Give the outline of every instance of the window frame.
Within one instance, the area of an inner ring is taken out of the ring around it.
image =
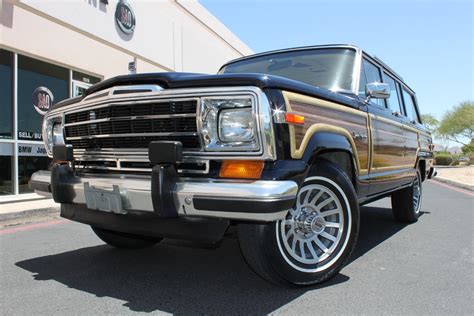
[[[11,165],[11,180],[12,190],[11,194],[0,195],[0,202],[9,201],[14,201],[18,199],[29,198],[29,195],[35,196],[34,193],[20,193],[20,177],[19,159],[21,155],[19,151],[19,145],[25,145],[40,146],[44,144],[42,140],[23,140],[19,138],[18,129],[18,112],[19,108],[18,101],[19,94],[18,93],[19,77],[18,73],[19,69],[19,56],[23,56],[42,62],[68,69],[68,89],[67,98],[71,98],[72,84],[72,76],[74,71],[82,73],[88,76],[99,78],[101,82],[104,78],[104,76],[87,71],[75,68],[74,66],[63,65],[59,63],[38,56],[14,49],[4,47],[0,47],[0,49],[7,51],[13,55],[12,72],[13,105],[12,122],[13,122],[12,139],[0,138],[0,144],[4,145],[7,144],[11,146],[12,154],[10,157]]]
[[[10,64],[6,66],[10,68],[10,74],[9,74],[11,85],[9,91],[11,99],[9,104],[6,103],[8,116],[10,117],[11,123],[9,127],[10,136],[0,137],[0,141],[13,141],[15,138],[14,124],[15,98],[16,97],[15,92],[15,52],[0,47],[0,50],[4,52],[5,55],[9,55],[8,57]]]
[[[402,94],[404,107],[406,115],[405,116],[411,121],[409,122],[413,122],[412,118],[408,116],[408,112],[407,107],[405,100],[405,96],[403,93],[403,92],[407,92],[405,93],[408,94],[412,101],[413,109],[415,110],[416,120],[415,124],[421,124],[420,113],[419,115],[418,107],[416,99],[415,94],[413,93],[408,89],[404,86],[402,87]]]
[[[383,67],[382,76],[382,82],[385,83],[389,84],[389,83],[384,81],[384,75],[385,75],[394,81],[397,95],[397,98],[399,102],[399,110],[401,115],[405,115],[405,110],[403,101],[401,93],[401,88],[399,80],[393,76],[384,68]],[[389,105],[386,99],[385,102],[387,109],[392,110]]]
[[[364,75],[366,83],[370,83],[367,79],[367,73],[364,61],[374,66],[378,71],[379,77],[380,77],[380,81],[378,82],[382,83],[383,82],[383,78],[382,74],[384,70],[383,69],[379,64],[369,59],[365,54],[362,58],[360,73],[362,78],[362,74]],[[385,99],[376,99],[378,100],[382,100],[383,104],[384,105],[380,105],[374,102],[373,103],[371,98],[368,103],[369,105],[374,106],[381,109],[388,109],[387,103]],[[359,80],[359,85],[360,83],[360,78]],[[365,91],[365,87],[364,86],[364,91]],[[360,91],[360,86],[359,89]],[[359,90],[358,93],[360,92]],[[365,96],[365,92],[364,93]]]

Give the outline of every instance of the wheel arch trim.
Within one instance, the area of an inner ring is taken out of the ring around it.
[[[296,148],[296,142],[294,133],[294,129],[290,127],[291,151],[291,156],[293,159],[310,158],[322,153],[339,151],[349,154],[355,169],[355,174],[360,175],[361,171],[358,154],[355,143],[348,131],[340,127],[317,123],[310,126],[306,132],[299,148]],[[331,134],[339,140],[338,142],[328,141],[330,140],[325,141],[317,138],[323,133],[327,133]]]

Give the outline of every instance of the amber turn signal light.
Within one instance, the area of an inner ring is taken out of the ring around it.
[[[285,121],[288,125],[289,124],[303,125],[305,120],[304,116],[299,115],[291,113],[285,113]]]
[[[221,166],[219,176],[223,178],[229,178],[252,179],[260,179],[261,175],[264,165],[264,161],[224,161]]]

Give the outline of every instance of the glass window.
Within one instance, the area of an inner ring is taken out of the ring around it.
[[[408,92],[404,89],[403,90],[403,98],[405,106],[406,114],[406,115],[410,120],[415,122],[419,122],[418,116],[416,110],[413,99],[413,96]]]
[[[365,74],[365,78],[364,79],[366,80],[363,84],[362,79],[362,73],[361,76],[361,80],[360,85],[363,85],[364,92],[363,96],[364,98],[366,97],[365,92],[365,84],[368,83],[378,82],[382,82],[380,71],[380,69],[375,65],[365,59],[363,59],[362,68],[363,66],[363,73]],[[370,102],[371,103],[381,107],[385,107],[385,103],[383,99],[371,99]]]
[[[386,100],[388,104],[388,108],[395,112],[402,114],[401,106],[399,97],[398,93],[397,84],[395,80],[391,77],[385,73],[383,73],[383,82],[389,84],[390,86],[390,98]]]
[[[335,91],[339,90],[352,91],[353,82],[352,81],[355,58],[355,51],[351,49],[334,49],[320,49],[293,51],[268,54],[238,61],[230,64],[221,69],[220,73],[258,73],[275,75],[303,82],[310,85],[329,89]]]
[[[0,118],[0,139],[11,139],[13,135],[13,92],[13,53],[0,49],[0,109],[1,113]]]
[[[12,145],[5,143],[0,143],[0,195],[6,195],[13,194],[12,171]]]
[[[365,99],[366,97],[366,90],[365,92],[367,81],[366,75],[363,65],[361,68],[360,80],[359,87],[359,95],[360,97]]]
[[[33,191],[28,187],[28,183],[33,173],[39,170],[47,170],[50,163],[51,159],[47,157],[46,151],[43,144],[21,144],[21,142],[18,146],[18,156],[19,154],[18,168],[19,193],[27,193]]]
[[[52,102],[55,103],[69,97],[69,71],[68,69],[37,60],[24,56],[18,55],[18,138],[21,140],[42,140],[41,132],[41,128],[43,117],[34,107],[33,95],[36,89],[42,87],[50,91],[52,95]]]

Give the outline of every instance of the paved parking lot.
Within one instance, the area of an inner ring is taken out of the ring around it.
[[[393,220],[388,199],[366,206],[362,210],[359,242],[351,262],[335,279],[318,287],[297,289],[283,289],[260,280],[246,265],[240,253],[237,241],[232,235],[216,249],[194,248],[185,242],[167,241],[147,250],[133,251],[119,251],[102,244],[87,226],[62,220],[55,220],[0,230],[0,309],[3,315],[26,314],[127,314],[135,312],[185,314],[298,314],[311,315],[327,313],[332,314],[474,314],[474,270],[473,223],[474,202],[472,194],[432,182],[424,185],[423,217],[414,225],[402,225]]]

